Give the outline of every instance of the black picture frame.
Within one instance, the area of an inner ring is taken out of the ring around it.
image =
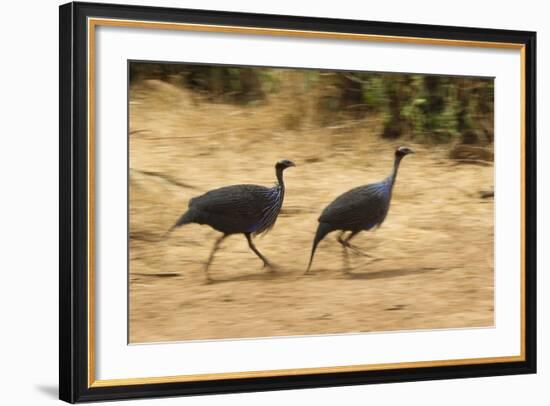
[[[349,20],[254,14],[197,10],[87,3],[68,3],[60,7],[60,33],[59,37],[60,61],[60,104],[59,108],[60,140],[59,180],[60,187],[59,315],[60,319],[59,336],[59,398],[68,402],[74,402],[153,397],[244,392],[442,379],[536,373],[536,36],[535,32]],[[337,33],[345,33],[518,44],[524,47],[525,57],[524,110],[525,171],[524,222],[525,232],[524,279],[524,360],[519,361],[351,372],[345,372],[184,382],[156,383],[96,387],[90,386],[88,376],[88,297],[89,289],[87,277],[88,255],[88,219],[87,214],[89,198],[87,190],[88,175],[87,126],[88,122],[87,93],[87,19],[90,17],[264,28]]]

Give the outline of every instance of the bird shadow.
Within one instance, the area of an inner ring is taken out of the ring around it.
[[[262,273],[246,274],[228,278],[218,279],[211,279],[210,282],[211,284],[224,283],[236,282],[249,281],[261,281],[274,280],[278,279],[283,278],[289,274],[279,271],[265,271]]]
[[[367,280],[382,279],[398,277],[410,275],[422,274],[435,271],[439,268],[427,267],[421,267],[423,268],[403,269],[393,269],[383,270],[371,272],[350,272],[346,274],[347,278],[352,279]]]

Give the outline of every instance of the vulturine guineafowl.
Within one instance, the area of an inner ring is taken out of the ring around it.
[[[173,226],[171,230],[186,224],[195,223],[208,225],[223,234],[216,241],[204,269],[208,280],[210,280],[208,269],[222,241],[231,234],[244,234],[250,248],[263,262],[265,266],[272,267],[268,260],[258,251],[252,240],[252,236],[268,232],[274,225],[283,204],[285,189],[283,178],[283,170],[296,165],[290,160],[281,160],[275,164],[277,184],[270,188],[262,186],[247,184],[228,186],[210,191],[200,196],[191,199],[188,205],[188,209]]]
[[[310,270],[317,246],[322,239],[329,233],[336,230],[342,231],[337,238],[343,249],[346,257],[348,248],[358,251],[358,249],[350,244],[350,240],[360,232],[365,231],[381,226],[389,210],[393,188],[400,163],[403,157],[414,152],[406,147],[400,147],[396,149],[393,170],[387,178],[380,182],[357,187],[352,189],[338,197],[326,207],[318,219],[319,223],[313,243],[310,260],[306,271],[306,275]],[[345,239],[343,236],[346,231],[350,232]]]

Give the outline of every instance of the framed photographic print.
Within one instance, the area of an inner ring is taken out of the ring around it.
[[[530,32],[69,2],[60,7],[60,398],[69,402],[301,388],[528,373],[536,372],[536,276],[535,33]]]

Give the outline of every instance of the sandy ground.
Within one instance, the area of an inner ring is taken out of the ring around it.
[[[204,103],[185,92],[162,82],[148,82],[132,89],[130,108],[130,343],[206,339],[488,326],[493,325],[493,200],[480,198],[480,192],[493,188],[493,166],[458,164],[448,159],[449,146],[416,145],[402,140],[398,143],[379,140],[376,134],[381,124],[374,118],[347,126],[321,129],[312,126],[290,131],[280,125],[293,106],[274,107],[262,106],[244,108],[221,104]],[[283,210],[272,232],[255,240],[257,248],[278,267],[273,274],[261,268],[262,262],[249,250],[244,236],[236,235],[225,240],[209,271],[215,283],[205,284],[203,265],[219,233],[206,226],[190,225],[178,229],[163,240],[162,235],[186,209],[189,199],[213,188],[237,183],[274,184],[274,162],[285,157],[298,165],[284,172],[287,191]],[[356,236],[354,243],[376,259],[350,254],[351,274],[343,274],[342,247],[335,241],[336,233],[330,234],[319,246],[311,275],[304,276],[319,213],[331,200],[352,187],[382,180],[391,170],[394,148],[404,143],[418,152],[403,159],[389,214],[381,229]]]

